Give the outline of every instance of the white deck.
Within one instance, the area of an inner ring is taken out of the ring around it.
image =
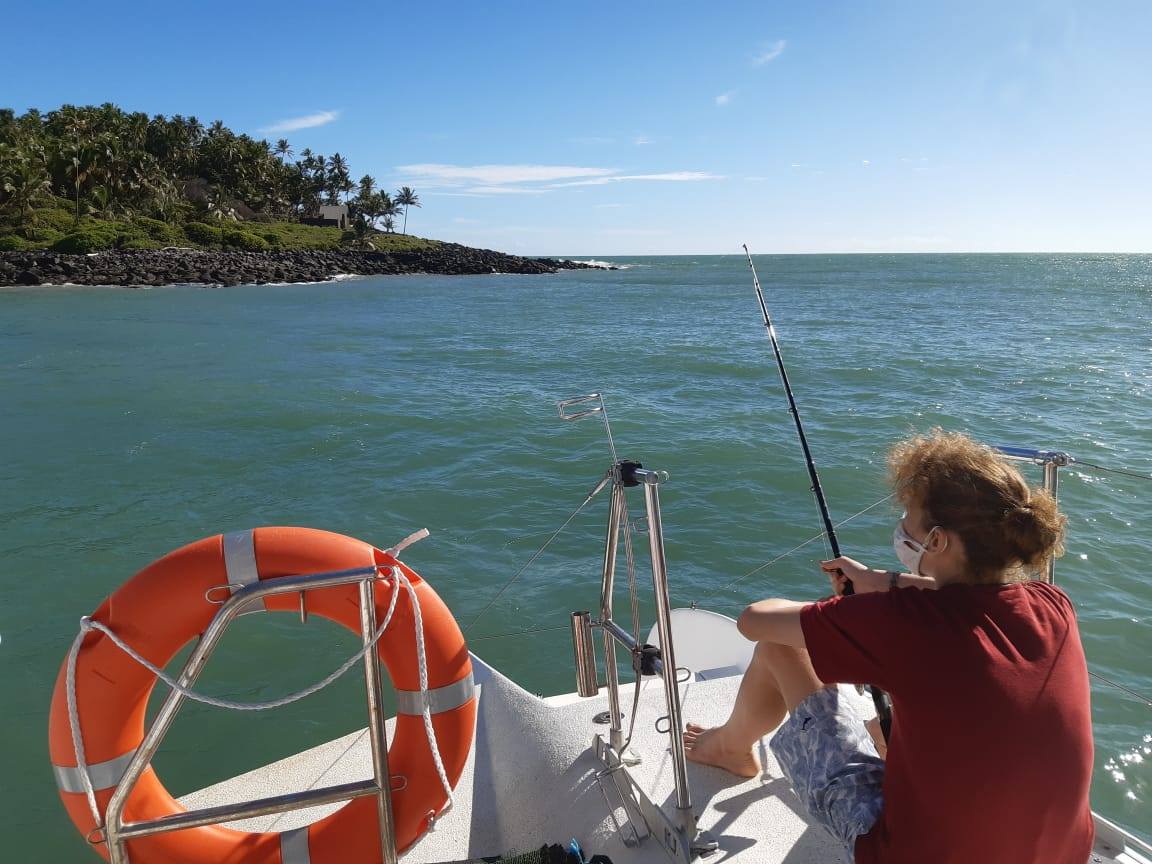
[[[588,854],[605,853],[617,864],[664,864],[669,860],[653,840],[628,849],[614,829],[594,776],[599,764],[588,750],[595,732],[607,729],[592,722],[593,715],[606,709],[606,695],[581,700],[573,697],[537,698],[479,661],[475,671],[481,694],[476,743],[455,793],[455,807],[403,857],[412,864],[448,861],[534,849],[545,843],[565,843],[575,837]],[[698,822],[720,842],[720,853],[706,860],[769,864],[839,864],[851,860],[821,828],[808,825],[797,800],[765,746],[760,749],[765,769],[761,777],[743,781],[717,769],[690,765],[689,778]],[[184,806],[199,807],[369,778],[371,773],[367,730],[361,731],[185,797]],[[661,683],[653,678],[644,684],[632,748],[644,761],[631,772],[653,801],[672,812],[673,782],[666,736],[654,732],[655,719],[665,713]],[[686,683],[681,688],[685,719],[709,726],[725,720],[739,686],[738,676]],[[1101,823],[1094,863],[1152,864],[1152,855],[1124,849],[1123,836]],[[307,824],[336,808],[326,807],[232,824],[240,829],[281,831]],[[621,686],[624,711],[631,708],[632,688]]]

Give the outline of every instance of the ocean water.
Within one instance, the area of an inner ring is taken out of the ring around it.
[[[6,765],[0,775],[0,821],[7,861],[93,861],[58,802],[47,756],[47,717],[52,685],[81,616],[152,559],[202,536],[267,524],[311,525],[357,536],[383,547],[424,526],[433,533],[404,556],[449,602],[476,652],[533,691],[548,694],[575,690],[565,616],[595,603],[607,505],[603,497],[586,507],[497,603],[491,599],[578,506],[610,463],[602,424],[559,420],[556,400],[601,390],[619,454],[670,472],[662,496],[673,600],[732,614],[764,595],[811,599],[828,592],[815,562],[827,553],[819,540],[785,556],[821,528],[745,262],[737,256],[615,259],[627,269],[543,276],[373,278],[318,285],[12,290],[0,293],[0,545],[4,590],[0,605],[0,720]],[[882,500],[884,450],[907,432],[942,425],[993,443],[1063,449],[1093,464],[1152,475],[1152,256],[908,256],[762,256],[757,263],[833,518],[841,521]],[[1056,577],[1077,604],[1090,668],[1141,693],[1152,694],[1151,481],[1079,465],[1061,472],[1061,501],[1070,519],[1068,549]],[[190,705],[180,716],[155,765],[177,795],[362,727],[362,677],[355,672],[314,698],[257,716]],[[249,615],[229,635],[199,686],[240,700],[278,697],[320,679],[356,649],[356,637],[323,620]],[[1152,834],[1152,709],[1114,688],[1096,683],[1093,693],[1096,743],[1095,810],[1149,838]],[[838,529],[844,551],[876,566],[891,566],[892,505],[882,502]],[[650,584],[641,569],[641,614],[651,622]]]

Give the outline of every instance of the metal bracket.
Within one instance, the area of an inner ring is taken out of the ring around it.
[[[625,764],[615,750],[599,735],[595,735],[592,744],[593,753],[605,769],[597,774],[598,784],[602,777],[611,777],[622,802],[625,811],[633,823],[634,834],[640,836],[631,817],[633,813],[643,821],[647,832],[639,841],[655,836],[663,850],[675,864],[690,864],[698,856],[707,856],[718,849],[718,843],[707,831],[698,831],[690,838],[682,825],[678,824],[653,802],[630,775]],[[609,801],[609,807],[614,822],[621,831],[614,809]],[[689,811],[688,820],[694,825],[696,820]],[[625,839],[625,845],[630,845]]]

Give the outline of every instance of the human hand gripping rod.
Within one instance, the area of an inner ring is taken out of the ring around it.
[[[803,452],[814,495],[820,512],[833,557],[838,558],[841,554],[838,542],[814,461],[807,440],[783,360],[779,345],[753,261],[746,244],[742,244],[752,273],[754,286],[767,333],[770,339],[780,375]],[[891,721],[891,708],[889,699],[880,688],[870,685],[869,689],[873,700],[885,739],[889,737]],[[854,586],[850,579],[845,579],[842,595],[854,595]]]

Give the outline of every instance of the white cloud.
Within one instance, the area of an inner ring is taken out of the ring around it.
[[[338,119],[341,112],[337,111],[323,111],[299,117],[282,120],[260,130],[266,133],[274,133],[289,132],[326,125]]]
[[[543,182],[579,178],[605,176],[613,173],[612,169],[586,167],[521,164],[499,165],[495,164],[468,166],[432,163],[397,166],[397,172],[423,182],[438,182],[448,185],[464,183],[477,183],[487,186],[532,182]]]
[[[561,188],[605,185],[611,183],[634,181],[685,182],[726,179],[721,175],[697,171],[679,171],[644,174],[622,174],[611,168],[525,164],[463,166],[437,163],[403,165],[396,168],[398,182],[418,183],[431,195],[462,197],[483,197],[503,195],[541,195]]]
[[[544,194],[547,190],[542,188],[518,186],[487,185],[471,187],[466,190],[469,193],[477,195],[525,195]]]
[[[550,188],[562,188],[584,186],[595,186],[618,182],[637,181],[693,182],[700,181],[725,179],[724,175],[718,175],[707,172],[687,171],[631,175],[615,175],[584,180],[553,184]]]
[[[730,104],[737,91],[733,90],[729,90],[716,96],[714,100],[716,105],[720,107],[726,106]]]
[[[869,167],[871,164],[870,160],[864,159],[865,160],[861,160],[864,167]]]
[[[640,135],[642,136],[636,136],[633,140],[633,144],[636,146],[643,146],[647,145],[651,143],[651,139],[646,136]]]
[[[752,63],[755,66],[760,66],[771,62],[779,57],[784,51],[787,45],[786,40],[781,39],[771,43],[765,43],[758,54],[753,58]]]

